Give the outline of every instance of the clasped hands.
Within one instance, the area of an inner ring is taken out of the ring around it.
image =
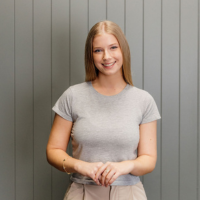
[[[101,185],[106,187],[112,184],[120,175],[124,175],[130,173],[133,169],[134,166],[133,161],[123,161],[121,162],[108,162],[104,164],[105,163],[100,162],[92,163],[88,163],[81,167],[82,171],[81,174],[88,176],[93,179],[96,183],[97,185]]]

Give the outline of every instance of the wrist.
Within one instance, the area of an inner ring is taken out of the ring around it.
[[[80,169],[83,167],[81,167],[84,161],[78,160],[76,160],[73,167],[74,171],[78,172],[79,173],[80,173]]]
[[[124,174],[128,174],[132,172],[134,168],[134,160],[129,160],[125,161],[121,161],[125,164],[126,167],[124,169]]]
[[[67,171],[65,164],[66,159],[63,159],[63,169],[67,174],[71,174],[71,173]]]

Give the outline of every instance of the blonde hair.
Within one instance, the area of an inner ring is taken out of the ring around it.
[[[105,20],[106,21],[101,21],[95,24],[90,30],[88,34],[87,39],[85,45],[85,67],[86,75],[85,80],[86,82],[95,80],[98,75],[98,70],[95,66],[93,60],[93,43],[94,37],[101,34],[103,30],[107,33],[114,35],[118,41],[120,47],[122,52],[123,59],[123,63],[122,70],[124,81],[131,85],[133,85],[132,81],[131,72],[130,50],[128,43],[120,27],[116,24],[114,22]]]

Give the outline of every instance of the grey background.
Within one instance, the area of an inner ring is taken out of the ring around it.
[[[84,81],[84,45],[88,31],[98,20],[109,19],[120,25],[126,36],[131,48],[132,64],[132,73],[134,85],[150,92],[155,99],[162,117],[158,124],[158,159],[156,169],[150,174],[143,176],[142,180],[149,200],[200,200],[200,173],[199,168],[200,164],[199,112],[199,17],[200,0],[87,0],[0,0],[0,7],[0,199],[5,200],[42,200],[47,199],[55,200],[62,199],[69,182],[69,176],[51,167],[46,160],[45,150],[54,114],[51,109],[57,99],[68,86]],[[67,151],[71,154],[71,147]]]

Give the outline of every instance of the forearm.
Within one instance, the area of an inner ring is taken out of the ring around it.
[[[154,170],[156,163],[156,158],[148,155],[142,155],[138,157],[134,160],[130,160],[126,161],[123,161],[127,163],[126,164],[130,166],[130,173],[136,176],[141,176],[151,172]]]
[[[79,166],[83,161],[70,157],[66,152],[60,149],[47,149],[46,153],[47,155],[47,160],[49,163],[50,164],[59,170],[64,172],[65,170],[63,168],[63,161],[65,158],[64,165],[65,167],[67,172],[72,173],[77,173],[77,166]]]
[[[93,179],[96,183],[96,184],[100,184],[98,180],[95,180],[95,175],[98,170],[103,164],[104,163],[99,162],[91,163],[76,159],[69,156],[65,151],[61,149],[47,148],[47,152],[46,150],[47,155],[47,159],[50,164],[59,170],[64,172],[65,171],[63,168],[63,161],[65,158],[64,165],[64,166],[67,172],[70,173],[78,173],[84,176],[87,176]]]

